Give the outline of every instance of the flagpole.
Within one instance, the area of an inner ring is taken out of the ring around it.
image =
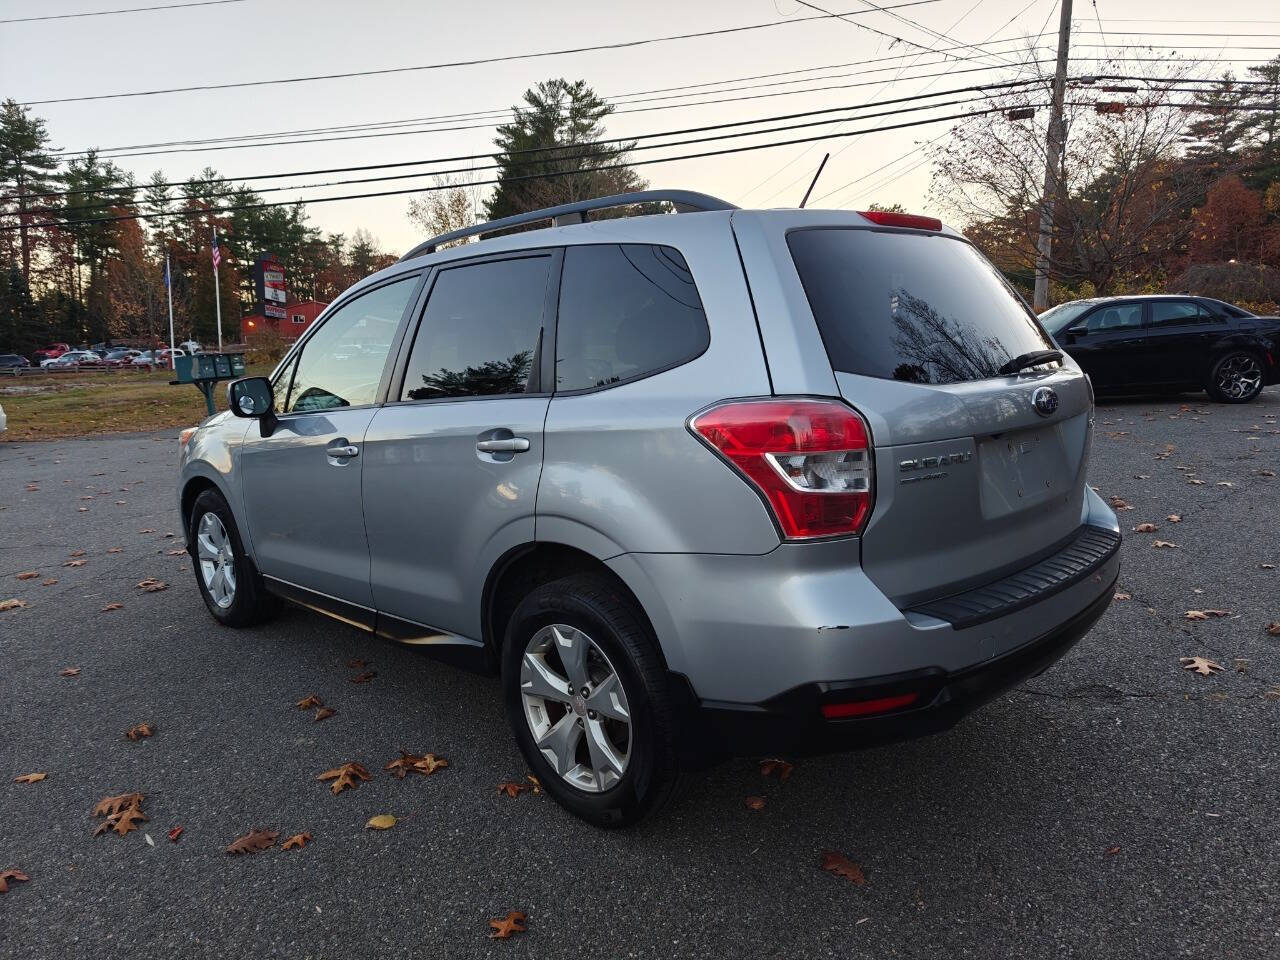
[[[172,293],[171,273],[170,266],[170,255],[166,252],[165,278],[168,297],[169,326],[170,336],[170,365],[174,367],[174,351],[176,346],[175,342],[174,327]]]
[[[220,289],[218,279],[218,269],[219,257],[214,256],[213,261],[213,268],[215,292],[215,299],[217,322],[217,332],[218,352],[221,353],[223,348],[220,306]],[[216,231],[216,225],[213,229],[213,242],[215,250],[217,246]]]

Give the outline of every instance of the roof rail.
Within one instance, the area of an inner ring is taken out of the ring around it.
[[[587,219],[585,215],[590,211],[643,203],[668,202],[674,205],[678,213],[700,211],[722,211],[739,209],[726,201],[698,192],[682,190],[649,190],[584,200],[536,210],[462,228],[439,235],[418,245],[401,257],[402,261],[433,252],[442,244],[472,236],[495,232],[517,226],[549,219],[556,226],[580,223]]]

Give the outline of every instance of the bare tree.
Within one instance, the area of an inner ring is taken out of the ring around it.
[[[455,230],[471,226],[477,222],[478,201],[475,187],[459,176],[444,175],[434,178],[436,189],[410,200],[407,215],[411,221],[423,231],[426,237],[433,237]],[[468,242],[464,239],[441,245],[442,249]]]

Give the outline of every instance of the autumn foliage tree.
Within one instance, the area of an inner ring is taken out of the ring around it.
[[[1266,232],[1266,215],[1261,194],[1246,187],[1238,175],[1229,175],[1215,182],[1208,192],[1206,202],[1195,210],[1190,248],[1192,262],[1214,262],[1230,260],[1253,261],[1261,259],[1264,236]]]

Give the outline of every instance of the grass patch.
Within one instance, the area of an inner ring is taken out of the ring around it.
[[[171,371],[117,371],[109,373],[76,373],[41,376],[0,377],[0,402],[8,418],[8,429],[0,440],[47,440],[109,433],[177,429],[198,424],[208,415],[203,397],[195,385],[169,385]],[[215,409],[226,409],[225,383],[215,387]],[[270,367],[248,369],[248,375],[266,375]]]

